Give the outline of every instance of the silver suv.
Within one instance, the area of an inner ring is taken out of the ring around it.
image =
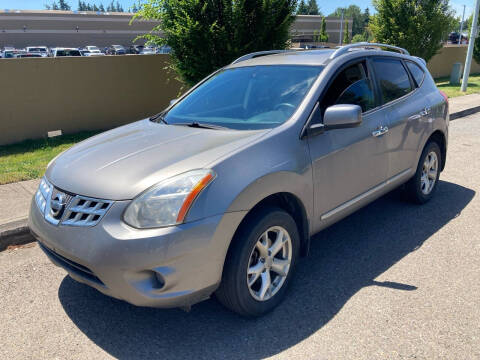
[[[165,307],[187,307],[214,294],[223,305],[244,316],[260,316],[278,305],[284,297],[300,256],[308,254],[311,236],[403,183],[406,196],[417,203],[425,203],[434,195],[441,172],[445,165],[449,116],[447,99],[436,87],[422,59],[410,56],[406,50],[379,44],[356,44],[334,49],[286,52],[274,51],[249,54],[210,75],[158,115],[100,134],[70,148],[51,162],[31,205],[29,226],[51,261],[67,270],[71,277],[108,295],[142,306]],[[399,52],[378,50],[379,46]]]

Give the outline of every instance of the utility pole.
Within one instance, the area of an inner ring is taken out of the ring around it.
[[[467,88],[469,75],[470,71],[472,58],[474,47],[475,39],[478,34],[478,19],[480,8],[480,0],[476,0],[476,5],[474,11],[471,31],[467,53],[465,65],[462,82],[461,89],[462,92],[466,92]]]
[[[459,37],[458,44],[459,45],[461,45],[462,34],[464,21],[465,11],[466,6],[464,4],[463,6],[463,12],[461,24]]]
[[[340,32],[339,41],[339,45],[342,46],[343,38],[343,24],[344,14],[344,10],[342,7],[341,11],[341,15]]]

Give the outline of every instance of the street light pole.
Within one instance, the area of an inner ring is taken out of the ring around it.
[[[461,23],[460,32],[459,36],[458,45],[461,45],[462,34],[464,21],[465,11],[466,5],[463,5],[464,9],[463,10],[462,20]]]
[[[474,48],[475,38],[477,36],[478,28],[477,30],[478,22],[478,17],[480,9],[480,0],[476,0],[476,5],[474,11],[472,25],[467,54],[465,65],[462,82],[461,89],[462,92],[466,92],[467,88],[469,75],[470,71],[473,52]]]
[[[341,46],[343,41],[343,37],[342,39],[343,33],[343,23],[344,15],[344,11],[342,8],[341,13],[341,19],[340,28],[339,45]]]

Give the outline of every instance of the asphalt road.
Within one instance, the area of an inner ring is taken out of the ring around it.
[[[213,299],[194,306],[191,312],[138,308],[107,297],[70,279],[64,271],[52,265],[36,246],[0,252],[0,359],[71,359],[133,358],[138,359],[262,358],[371,359],[480,359],[480,218],[480,113],[452,122],[447,165],[435,198],[428,205],[416,206],[402,201],[399,190],[391,193],[316,236],[310,256],[300,263],[295,282],[286,301],[271,314],[259,320],[245,320],[225,310]]]

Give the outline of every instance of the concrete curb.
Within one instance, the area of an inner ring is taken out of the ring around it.
[[[8,246],[13,245],[22,245],[31,242],[35,240],[31,235],[27,223],[27,218],[15,221],[6,224],[0,225],[0,251],[5,250]]]
[[[35,241],[35,239],[31,236],[30,231],[27,225],[27,218],[15,221],[6,224],[0,225],[0,251],[5,250],[8,246],[15,245],[21,245]],[[475,113],[480,112],[480,106],[470,108],[466,109],[450,114],[450,120],[455,120]]]
[[[480,112],[480,106],[475,106],[477,107],[474,107],[462,110],[461,111],[450,114],[450,120],[453,120],[470,115],[475,113]]]

